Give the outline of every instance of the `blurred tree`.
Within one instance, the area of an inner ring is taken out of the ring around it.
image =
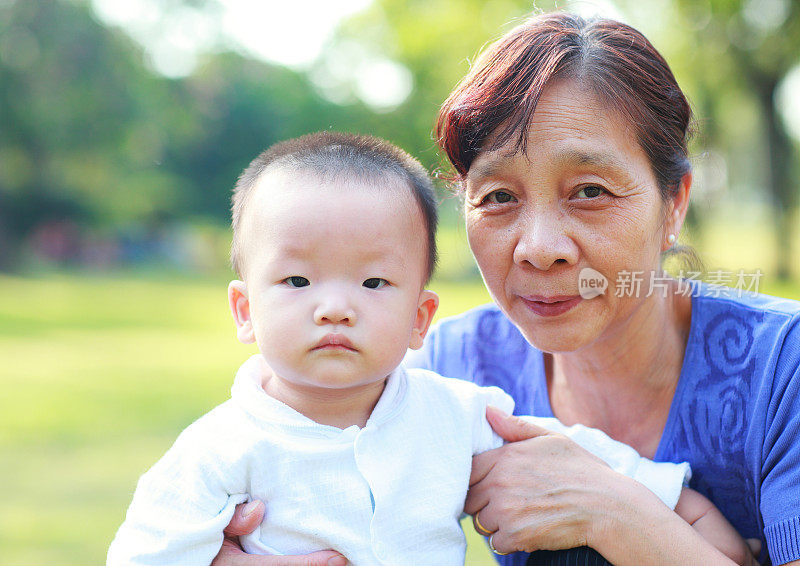
[[[54,217],[115,230],[127,223],[157,223],[166,219],[202,215],[224,222],[227,218],[228,195],[238,173],[257,152],[278,139],[326,128],[372,133],[393,140],[434,168],[442,164],[430,132],[439,106],[481,48],[531,12],[530,0],[375,0],[369,8],[346,22],[312,69],[304,74],[230,53],[206,53],[194,74],[184,79],[166,79],[148,70],[141,47],[120,30],[105,28],[93,19],[87,0],[0,0],[0,266],[7,265],[11,252],[38,225]],[[775,89],[800,56],[800,4],[786,0],[673,0],[644,8],[632,0],[616,2],[640,20],[669,5],[678,20],[669,27],[684,30],[662,42],[684,86],[688,86],[701,116],[714,116],[703,128],[707,138],[723,147],[728,142],[742,143],[730,125],[742,121],[732,108],[731,99],[750,99],[761,111],[770,164],[768,177],[779,244],[779,275],[789,275],[791,216],[797,204],[797,155],[776,110]],[[187,5],[214,13],[220,0],[161,0],[166,10]],[[370,88],[383,86],[396,95],[384,104],[371,102]],[[554,2],[541,1],[536,9],[552,9]]]
[[[683,43],[685,60],[695,83],[699,83],[698,93],[704,114],[715,119],[705,131],[710,140],[725,144],[719,137],[727,134],[725,129],[713,124],[740,120],[740,116],[732,115],[726,104],[735,92],[742,98],[752,100],[759,110],[762,135],[766,145],[767,165],[763,175],[763,183],[769,193],[774,222],[778,278],[786,280],[791,276],[792,243],[794,232],[793,219],[796,213],[800,186],[800,161],[798,151],[786,129],[777,102],[777,93],[781,82],[800,61],[800,3],[787,0],[677,0],[679,27],[693,36],[693,40]]]
[[[352,57],[354,43],[360,46],[362,52],[400,62],[411,71],[415,87],[405,101],[376,125],[376,133],[395,140],[432,168],[441,165],[432,136],[432,130],[439,107],[451,90],[467,71],[471,61],[483,45],[501,35],[530,13],[532,4],[529,0],[496,0],[489,2],[482,0],[376,0],[371,7],[347,21],[340,28],[328,56],[336,56],[336,49],[343,49]],[[536,2],[539,8],[552,8],[554,2]]]
[[[119,30],[103,27],[93,17],[87,2],[76,0],[6,0],[0,3],[0,254],[0,269],[14,267],[22,242],[47,222],[68,222],[73,226],[100,228],[113,234],[133,224],[152,229],[166,220],[199,215],[209,216],[221,224],[227,221],[229,194],[239,172],[258,152],[279,139],[345,124],[353,131],[370,131],[370,112],[361,104],[341,106],[320,98],[303,74],[229,53],[209,54],[193,77],[169,80],[148,70],[140,46]]]
[[[193,201],[186,211],[227,221],[230,193],[239,173],[257,154],[276,141],[323,129],[342,128],[345,123],[352,130],[368,131],[364,116],[370,113],[362,106],[340,106],[321,98],[313,89],[304,75],[279,66],[270,65],[231,53],[209,56],[195,74],[175,85],[180,100],[193,119],[188,124],[193,131],[186,132],[173,142],[167,144],[166,157],[175,174],[182,174],[193,188]]]
[[[0,3],[0,217],[4,245],[0,244],[0,266],[8,264],[18,244],[35,226],[47,220],[113,221],[164,208],[175,199],[175,192],[161,191],[159,187],[180,185],[180,181],[163,172],[144,169],[141,164],[151,156],[142,152],[147,145],[147,125],[136,120],[145,116],[148,98],[162,87],[162,82],[143,70],[138,52],[131,42],[97,24],[83,5],[47,0],[25,0]]]
[[[764,128],[769,165],[764,183],[770,194],[775,224],[778,277],[785,278],[790,275],[792,220],[797,204],[797,155],[776,108],[776,90],[789,70],[800,62],[800,3],[788,0],[677,0],[644,4],[630,0],[619,0],[615,3],[631,17],[625,19],[635,25],[667,21],[666,13],[677,12],[660,46],[677,69],[681,83],[693,96],[705,144],[716,144],[723,148],[748,143],[750,169],[761,162],[752,150],[753,140],[725,139],[742,130],[742,117],[737,111],[741,99],[752,98],[762,114],[752,125]],[[342,48],[351,57],[356,43],[366,52],[379,54],[403,64],[412,72],[415,88],[405,102],[387,116],[378,129],[384,132],[391,131],[429,166],[440,165],[430,133],[438,107],[469,66],[470,59],[485,45],[531,13],[532,5],[529,1],[499,0],[488,2],[476,0],[376,0],[368,10],[350,19],[340,30],[328,56]],[[533,11],[553,9],[555,2],[536,2]],[[570,2],[558,2],[559,6],[570,10]]]

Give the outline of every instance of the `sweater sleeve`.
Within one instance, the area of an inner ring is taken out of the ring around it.
[[[171,449],[149,470],[140,479],[124,522],[118,531],[109,549],[107,560],[107,566],[139,565],[150,566],[210,564],[220,549],[223,539],[223,530],[229,522],[237,505],[249,499],[245,493],[230,494],[226,485],[235,480],[235,474],[220,464],[219,459],[213,457],[204,438],[190,427],[178,439]]]
[[[680,463],[656,462],[640,456],[636,450],[627,445],[612,439],[600,430],[586,427],[579,424],[567,427],[555,418],[526,416],[522,418],[540,427],[565,435],[588,451],[602,459],[614,470],[639,482],[649,489],[664,503],[671,509],[675,508],[681,492],[691,477],[691,471],[688,463]]]
[[[776,565],[800,559],[800,441],[800,352],[800,321],[795,321],[794,327],[786,336],[777,363],[766,418],[761,472],[760,509],[764,521],[765,535],[771,560]]]

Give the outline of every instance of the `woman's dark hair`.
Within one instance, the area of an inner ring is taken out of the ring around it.
[[[556,79],[573,78],[592,89],[605,103],[622,114],[636,130],[639,144],[647,154],[664,201],[674,197],[682,177],[691,170],[686,148],[692,110],[665,60],[642,34],[628,25],[609,19],[586,19],[566,13],[550,13],[532,17],[511,31],[487,49],[441,107],[436,126],[438,144],[446,153],[459,177],[464,177],[489,136],[494,135],[493,147],[499,147],[517,135],[517,147],[524,152],[527,142],[526,133],[540,96],[547,84]]]

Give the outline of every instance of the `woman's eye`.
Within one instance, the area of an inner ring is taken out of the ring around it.
[[[298,288],[308,286],[310,283],[308,279],[304,277],[300,276],[292,276],[285,279],[284,282],[291,287]]]
[[[589,199],[596,198],[602,195],[605,191],[604,189],[598,186],[586,186],[579,191],[576,196],[581,199]]]
[[[506,191],[502,190],[496,190],[487,195],[483,200],[484,203],[495,204],[503,204],[514,201],[513,195]]]
[[[380,278],[370,278],[363,281],[363,286],[372,289],[377,289],[384,286],[388,284],[387,280]]]

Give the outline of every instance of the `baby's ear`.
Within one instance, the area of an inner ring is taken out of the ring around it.
[[[418,307],[409,345],[409,348],[416,350],[422,347],[424,338],[428,330],[439,304],[439,297],[435,292],[427,290],[423,290],[420,296]]]
[[[244,344],[250,344],[255,341],[255,337],[250,314],[250,308],[246,285],[243,281],[237,280],[232,280],[228,287],[228,296],[229,304],[233,318],[237,327],[237,338]]]

